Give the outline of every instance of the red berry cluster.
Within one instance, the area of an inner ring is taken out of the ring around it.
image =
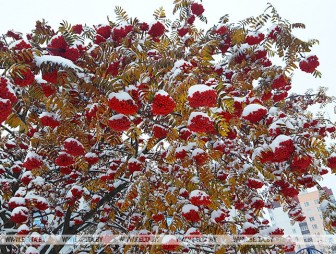
[[[248,227],[244,229],[242,233],[244,235],[254,235],[259,232],[258,228],[254,227]]]
[[[283,251],[286,252],[294,252],[295,251],[295,247],[296,247],[295,243],[290,244],[288,246],[288,244],[283,247]]]
[[[153,215],[152,216],[152,217],[155,222],[159,222],[163,220],[164,219],[164,215],[162,213],[158,213]]]
[[[279,146],[275,148],[274,153],[274,161],[277,162],[282,162],[288,160],[295,150],[293,142],[290,138],[289,140],[284,141],[279,143]]]
[[[182,216],[188,221],[192,222],[196,222],[200,221],[201,218],[200,217],[198,209],[196,206],[193,206],[193,208],[190,208],[188,211],[184,212],[182,210]]]
[[[120,62],[118,61],[114,61],[116,62],[111,63],[108,67],[106,71],[107,74],[109,74],[114,77],[117,75],[118,75],[119,68]]]
[[[153,37],[155,38],[158,37],[162,36],[164,34],[165,28],[163,24],[161,22],[157,21],[157,22],[151,25],[148,31],[148,34]]]
[[[51,96],[51,95],[55,94],[56,90],[56,87],[54,85],[50,84],[42,83],[41,86],[43,94],[47,97]]]
[[[228,211],[216,210],[217,211],[213,211],[211,215],[212,219],[213,217],[217,223],[223,222],[225,219],[225,218],[229,216],[229,212]]]
[[[286,97],[287,99],[288,93],[287,91],[283,91],[285,92],[278,93],[273,95],[273,100],[274,102],[278,102],[284,100]]]
[[[214,122],[208,117],[206,117],[202,115],[197,115],[191,119],[188,125],[189,130],[196,132],[206,133],[213,132],[214,130]]]
[[[0,76],[0,98],[5,99],[9,99],[12,104],[16,103],[17,102],[17,98],[14,92],[11,87],[12,85],[8,79]],[[2,112],[1,110],[0,112]]]
[[[166,94],[159,94],[157,93],[154,97],[153,103],[152,106],[152,110],[153,114],[158,115],[166,115],[171,113],[174,111],[176,104],[172,97],[170,95]]]
[[[168,130],[168,129],[163,126],[159,125],[154,125],[153,130],[153,135],[154,137],[159,139],[161,138],[165,138],[167,136]]]
[[[204,192],[199,190],[194,190],[196,191],[192,191],[189,196],[189,199],[192,204],[198,206],[202,206],[202,205],[206,206],[210,204],[211,204],[211,200],[209,195]]]
[[[55,164],[59,166],[66,167],[71,165],[74,164],[75,161],[74,161],[73,157],[65,152],[60,152],[58,156],[55,160]]]
[[[172,252],[170,251],[175,251],[179,245],[178,241],[175,239],[170,239],[170,240],[162,244],[162,250]]]
[[[310,175],[306,175],[302,177],[300,177],[297,179],[298,183],[306,187],[306,188],[310,188],[314,187],[316,183],[315,182],[312,176]]]
[[[108,104],[110,108],[120,114],[131,115],[135,114],[138,110],[138,107],[132,99],[128,100],[120,100],[116,97],[112,97],[110,98],[109,99]]]
[[[312,157],[308,155],[301,156],[295,155],[293,159],[291,164],[291,168],[296,171],[302,173],[304,173],[311,163],[312,161]]]
[[[264,184],[263,183],[261,180],[252,178],[249,178],[247,182],[247,186],[250,188],[257,189],[262,188]]]
[[[270,235],[278,236],[282,235],[280,236],[284,235],[284,229],[278,228],[277,228],[271,232]]]
[[[137,171],[141,171],[143,167],[140,161],[139,161],[135,159],[129,161],[127,166],[129,171],[132,173],[136,172]]]
[[[43,198],[39,198],[35,200],[34,199],[34,204],[37,209],[43,211],[49,208],[49,205],[47,201]]]
[[[203,14],[204,10],[204,8],[202,4],[194,3],[192,3],[191,6],[191,10],[194,15],[199,16]]]
[[[224,181],[228,178],[229,174],[222,170],[219,170],[217,173],[217,178],[222,181]]]
[[[192,96],[188,96],[189,105],[194,108],[206,106],[204,107],[212,107],[216,105],[216,102],[217,94],[216,90],[205,90],[207,91],[200,92],[198,91],[192,94]]]
[[[187,139],[191,136],[192,132],[186,128],[184,128],[180,130],[179,137],[183,140],[189,140]]]
[[[78,49],[74,47],[70,47],[70,45],[66,42],[65,38],[61,35],[58,36],[53,38],[49,44],[48,45],[48,49],[52,55],[60,56],[68,59],[75,62],[80,56],[79,50]]]
[[[274,154],[272,150],[264,150],[266,151],[262,151],[260,154],[259,158],[261,163],[263,163],[272,162],[274,157]]]
[[[95,118],[99,108],[98,109],[98,104],[92,104],[94,105],[89,105],[91,106],[86,108],[85,115],[88,121],[91,121],[92,118]]]
[[[44,72],[42,75],[42,79],[44,79],[44,80],[53,84],[56,84],[57,82],[57,70],[54,70],[50,72]]]
[[[27,69],[20,70],[14,73],[13,75],[13,79],[15,84],[21,87],[25,87],[32,84],[34,82],[35,78],[35,77],[33,73],[30,69],[26,68]]]
[[[277,36],[280,31],[280,29],[277,25],[274,29],[272,29],[268,35],[268,38],[275,40],[276,40]]]
[[[47,126],[52,128],[53,129],[60,125],[60,121],[54,116],[50,115],[45,115],[41,117],[40,118],[40,122],[43,126]]]
[[[19,50],[28,49],[32,48],[32,46],[24,41],[25,40],[21,40],[19,43],[15,44],[16,45],[12,48],[15,50]]]
[[[302,71],[309,73],[313,73],[319,65],[319,63],[318,59],[316,55],[312,56],[310,56],[307,58],[301,61],[300,60],[299,66]]]
[[[263,200],[259,198],[253,198],[251,203],[251,207],[257,210],[259,210],[265,207],[265,204]]]
[[[10,199],[8,203],[9,208],[13,210],[14,209],[17,207],[22,206],[26,206],[26,199],[22,197],[14,197]]]
[[[72,27],[72,31],[77,34],[81,34],[83,31],[83,26],[81,24],[77,24],[78,25],[75,25]]]
[[[246,120],[252,123],[257,123],[265,117],[267,113],[267,109],[265,108],[259,108],[259,109],[249,113],[248,115],[242,117]]]
[[[85,151],[84,150],[84,146],[78,141],[74,139],[70,138],[65,140],[64,145],[65,152],[73,156],[78,156],[83,155]]]
[[[85,157],[86,162],[90,165],[92,165],[98,162],[99,160],[99,158],[97,154],[95,153],[90,152],[86,154]]]
[[[289,84],[289,83],[287,78],[283,75],[279,75],[273,80],[272,85],[272,89],[285,89],[283,88]]]
[[[127,25],[123,27],[118,27],[113,29],[112,39],[118,43],[120,43],[122,39],[126,37],[133,29],[133,26],[131,25]]]
[[[146,31],[150,28],[149,27],[148,23],[144,22],[142,23],[141,23],[139,27],[141,31]]]
[[[31,154],[28,154],[23,164],[21,165],[24,167],[28,170],[31,170],[36,169],[42,166],[43,165],[43,161],[42,161],[41,157],[34,153],[29,153]]]
[[[296,197],[299,193],[299,192],[296,188],[292,186],[290,186],[282,188],[281,192],[282,192],[285,197]]]
[[[101,26],[100,26],[97,28],[96,29],[97,34],[101,36],[106,39],[108,39],[111,35],[111,30],[112,30],[110,26],[108,25],[103,25]]]
[[[15,223],[25,223],[28,219],[29,214],[29,210],[25,207],[21,207],[21,206],[16,208],[12,211],[11,218],[9,219]]]
[[[265,37],[263,33],[259,33],[256,35],[247,35],[245,39],[245,43],[248,43],[250,45],[254,45],[258,44],[262,41],[263,41]]]
[[[33,179],[33,176],[30,171],[26,171],[21,177],[21,179],[20,179],[23,184],[27,186]]]
[[[6,120],[11,113],[12,109],[11,101],[8,99],[4,99],[0,98],[0,113],[1,111],[0,118],[0,124]]]
[[[131,123],[127,116],[120,114],[113,116],[109,119],[108,124],[111,129],[115,131],[121,132],[126,130],[130,128]]]
[[[189,31],[188,27],[181,27],[183,28],[179,28],[177,31],[178,35],[181,37],[185,36],[188,32]]]
[[[327,166],[331,168],[332,169],[336,169],[336,155],[334,155],[330,156],[327,160]]]
[[[175,153],[175,157],[178,159],[181,159],[182,160],[186,157],[187,153],[185,149],[181,148],[179,149],[177,149]]]
[[[198,165],[202,165],[207,161],[208,157],[208,155],[203,151],[201,152],[193,153],[192,156],[194,160],[195,160]]]

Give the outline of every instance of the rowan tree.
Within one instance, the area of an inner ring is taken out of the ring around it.
[[[318,183],[324,174],[335,173],[336,165],[335,146],[326,146],[327,137],[335,138],[335,124],[322,116],[314,117],[307,108],[315,104],[324,105],[333,101],[324,87],[302,95],[291,93],[292,84],[293,71],[297,69],[320,78],[318,57],[309,53],[317,40],[303,41],[292,34],[293,29],[304,29],[304,24],[290,22],[282,18],[271,4],[261,16],[249,18],[237,23],[230,23],[226,14],[206,32],[195,25],[206,21],[202,4],[189,0],[177,0],[174,4],[175,21],[167,19],[164,10],[160,8],[154,12],[154,22],[150,24],[128,16],[120,7],[116,7],[116,20],[92,27],[79,24],[71,25],[64,21],[57,30],[43,21],[37,21],[35,28],[29,35],[9,30],[0,40],[0,120],[2,124],[0,156],[1,205],[1,233],[22,235],[121,234],[181,234],[191,238],[201,235],[282,235],[284,230],[272,227],[264,217],[263,208],[271,208],[273,200],[281,202],[294,222],[305,219],[295,197],[301,190],[315,186],[320,188],[326,229],[335,233],[335,206],[329,202]],[[81,252],[110,253],[114,251],[140,253],[187,252],[195,248],[201,253],[256,253],[256,248],[279,253],[295,246],[219,246],[179,245],[174,236],[165,237],[162,245],[120,246],[103,245],[71,247]],[[63,246],[41,244],[1,247],[2,253],[58,253]],[[168,226],[166,218],[172,218],[172,223]]]

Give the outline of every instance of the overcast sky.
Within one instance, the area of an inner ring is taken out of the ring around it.
[[[233,0],[229,1],[219,0],[204,0],[203,3],[205,10],[204,14],[208,19],[208,27],[217,22],[220,17],[226,14],[230,14],[230,20],[234,22],[250,16],[255,16],[261,14],[267,6],[267,2],[271,2],[276,8],[282,17],[287,19],[291,22],[303,22],[306,26],[306,30],[297,30],[296,34],[302,39],[310,39],[314,38],[320,40],[320,45],[314,47],[312,54],[317,54],[321,62],[319,69],[323,75],[322,79],[314,79],[311,75],[297,71],[293,79],[293,90],[296,92],[303,92],[309,88],[315,89],[320,86],[325,86],[329,87],[329,95],[336,96],[335,76],[336,66],[335,62],[336,58],[336,51],[335,47],[336,39],[335,27],[336,21],[336,0],[262,0]],[[143,21],[152,22],[153,18],[152,14],[155,9],[161,6],[165,8],[168,18],[172,12],[173,0],[83,0],[79,1],[63,0],[49,1],[51,0],[14,0],[8,1],[0,0],[0,6],[1,10],[0,19],[0,35],[11,29],[22,32],[28,32],[34,28],[35,21],[43,19],[47,20],[51,26],[58,27],[59,23],[65,20],[73,24],[81,23],[82,24],[94,25],[107,23],[107,16],[114,17],[114,6],[122,6],[131,17],[136,17]],[[329,176],[322,184],[332,188],[336,195],[336,176]],[[334,121],[336,117],[332,106],[325,109],[329,117]]]

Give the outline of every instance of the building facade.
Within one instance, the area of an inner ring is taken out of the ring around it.
[[[336,253],[336,245],[333,245],[332,240],[328,240],[331,242],[329,246],[316,244],[316,240],[320,237],[324,239],[328,238],[329,233],[324,230],[323,221],[323,215],[320,207],[319,200],[319,191],[312,191],[308,192],[306,191],[300,193],[296,198],[300,205],[304,216],[306,217],[304,221],[300,222],[296,222],[292,224],[289,218],[287,213],[283,211],[283,208],[280,203],[273,203],[273,209],[268,210],[272,225],[284,229],[285,235],[290,236],[295,243],[296,241],[296,248],[294,253],[301,249],[309,247],[313,247],[325,253]],[[326,192],[329,197],[331,201],[335,203],[335,199],[331,189],[324,187],[324,191]]]

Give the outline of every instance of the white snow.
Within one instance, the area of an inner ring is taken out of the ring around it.
[[[108,120],[114,121],[112,120],[119,120],[125,117],[128,117],[123,114],[118,114],[113,116]]]
[[[62,57],[58,56],[45,55],[41,56],[34,55],[34,59],[36,63],[36,64],[39,68],[42,64],[47,63],[52,63],[60,65],[64,67],[69,68],[80,70],[82,71],[82,68],[79,67],[72,62],[72,61]]]
[[[45,179],[40,176],[37,176],[36,178],[31,181],[29,186],[33,185],[38,186],[43,186],[45,183]]]
[[[162,244],[166,244],[170,242],[171,241],[177,242],[177,240],[176,236],[172,235],[164,235],[162,239]]]
[[[200,211],[198,210],[200,209],[196,206],[191,204],[187,204],[183,206],[182,209],[182,213],[188,213],[192,210],[194,210],[196,212]]]
[[[192,227],[190,228],[186,231],[185,235],[189,235],[197,233],[199,233],[199,230],[195,229],[197,228]]]
[[[220,216],[224,213],[220,210],[214,210],[213,212],[212,210],[211,217],[214,221],[216,218],[222,217]]]
[[[89,152],[85,154],[85,157],[88,158],[96,158],[99,156],[97,154],[92,152]]]
[[[42,84],[44,84],[49,83],[47,81],[43,79],[41,74],[37,75],[35,75],[35,79],[37,83]]]
[[[204,154],[205,153],[203,149],[197,148],[192,152],[192,157],[194,157],[200,154]],[[195,192],[194,190],[193,192]]]
[[[209,119],[210,120],[211,120],[209,116],[205,113],[201,112],[192,112],[189,117],[188,121],[188,125],[190,125],[193,118],[199,116],[201,116]]]
[[[208,194],[203,191],[199,190],[194,190],[190,193],[189,198],[190,199],[194,197],[199,197],[203,199],[204,198],[208,198],[209,196]]]
[[[126,92],[121,91],[117,93],[113,92],[109,94],[108,98],[110,99],[115,98],[119,101],[126,101],[131,100],[133,103],[134,101],[130,95]]]
[[[40,118],[44,117],[45,116],[50,117],[54,119],[59,121],[60,120],[60,116],[56,114],[48,112],[44,112],[40,114],[39,117]]]
[[[155,95],[156,97],[156,95],[169,96],[169,95],[166,91],[162,90],[158,90]]]
[[[252,228],[256,228],[258,227],[253,224],[249,222],[245,222],[243,225],[243,229]]]
[[[331,208],[334,207],[336,208],[336,206],[334,204],[327,200],[323,200],[320,205],[320,208],[322,212],[326,212],[327,211],[330,206]]]
[[[25,161],[24,159],[25,163],[28,159],[32,159],[32,158],[42,161],[42,157],[34,152],[33,151],[29,151],[26,156]]]
[[[39,254],[40,252],[35,248],[31,246],[27,248],[25,254]]]
[[[26,191],[27,192],[25,187],[18,187],[20,188],[16,191],[14,196],[17,197],[22,197],[26,195]],[[29,176],[31,178],[33,178],[32,172],[31,171],[27,171],[23,173],[21,177],[21,178]]]
[[[128,162],[129,163],[135,163],[140,164],[142,163],[138,160],[134,158],[130,158]]]
[[[176,148],[176,151],[175,149],[176,153],[179,153],[183,151],[188,151],[189,150],[188,147],[184,146],[183,146]]]
[[[194,85],[189,88],[188,93],[188,97],[192,97],[194,93],[199,92],[201,93],[207,91],[215,91],[215,90],[208,86],[203,84],[196,84],[198,85]]]
[[[82,143],[76,139],[72,138],[68,138],[63,142],[67,143],[74,142],[79,146],[83,147]]]
[[[292,140],[291,137],[284,135],[280,135],[276,137],[270,145],[270,147],[274,153],[275,151],[275,150],[278,146],[279,148],[280,143],[290,140]]]
[[[24,206],[26,205],[26,201],[25,198],[21,197],[12,197],[11,199],[10,197],[9,203],[13,203],[12,202],[19,206]]]
[[[12,212],[11,211],[11,216],[14,216],[20,214],[29,216],[27,215],[29,215],[29,211],[26,207],[20,206],[15,208],[14,208]]]
[[[18,231],[19,232],[24,230],[25,231],[29,231],[29,227],[25,224],[23,224],[19,226]]]
[[[259,104],[251,104],[247,105],[244,109],[242,113],[242,116],[245,117],[252,113],[257,111],[261,109],[262,110],[266,110],[267,112],[267,108]]]

